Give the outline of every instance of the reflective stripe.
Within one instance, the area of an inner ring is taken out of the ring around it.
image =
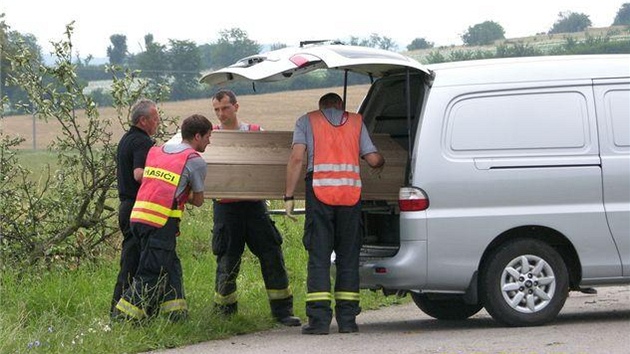
[[[227,305],[232,304],[237,302],[237,294],[238,293],[234,292],[228,295],[224,296],[220,294],[215,292],[214,301],[216,303],[220,305]]]
[[[307,293],[306,298],[306,302],[321,301],[332,301],[333,298],[331,293],[329,292],[316,292],[314,293]]]
[[[147,315],[146,312],[142,309],[130,303],[123,298],[121,298],[116,305],[116,308],[122,312],[130,317],[140,320],[148,316]]]
[[[179,311],[183,311],[187,310],[187,303],[185,299],[176,299],[168,301],[167,301],[161,304],[160,308],[160,312],[166,313],[170,312]]]
[[[360,167],[356,165],[350,164],[318,164],[313,166],[313,172],[349,172],[360,173]]]
[[[163,215],[167,218],[170,217],[181,218],[182,214],[182,210],[176,209],[175,210],[167,208],[159,204],[147,201],[136,201],[134,205],[134,209],[144,209],[153,211],[159,214]]]
[[[336,300],[340,300],[359,301],[360,299],[360,294],[357,292],[335,292],[334,296]]]
[[[163,169],[155,167],[146,166],[143,173],[143,178],[152,178],[160,180],[173,185],[176,187],[179,185],[180,175],[170,171]]]
[[[286,289],[266,289],[269,300],[276,300],[285,299],[289,298],[292,294],[290,289],[288,288],[284,288]]]
[[[325,187],[326,186],[343,186],[358,187],[358,188],[362,187],[361,179],[359,180],[348,178],[341,178],[337,179],[329,178],[323,179],[313,179],[313,186]]]

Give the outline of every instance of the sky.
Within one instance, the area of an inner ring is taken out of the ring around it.
[[[145,34],[152,33],[156,42],[167,44],[169,39],[194,41],[197,45],[216,42],[223,30],[239,28],[247,33],[248,38],[262,45],[280,43],[293,46],[304,40],[335,39],[347,41],[352,37],[367,39],[372,34],[393,39],[401,51],[416,38],[424,38],[438,46],[462,45],[461,36],[471,27],[485,21],[495,21],[504,28],[506,38],[525,37],[548,31],[559,18],[559,13],[569,11],[588,15],[593,27],[606,27],[611,25],[620,7],[629,0],[437,0],[431,1],[409,0],[362,1],[334,0],[301,1],[247,0],[218,1],[206,0],[152,0],[0,0],[0,12],[5,14],[4,21],[13,30],[34,35],[45,53],[52,51],[50,42],[63,40],[66,25],[75,20],[72,40],[76,54],[83,58],[91,55],[96,58],[106,58],[106,49],[111,44],[109,37],[114,34],[126,35],[129,52],[134,53],[142,52]]]

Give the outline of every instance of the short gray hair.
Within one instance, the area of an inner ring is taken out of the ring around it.
[[[149,116],[151,109],[157,106],[155,102],[149,99],[143,99],[145,98],[137,100],[132,107],[131,112],[131,124],[136,126],[139,122],[141,117],[145,116]]]

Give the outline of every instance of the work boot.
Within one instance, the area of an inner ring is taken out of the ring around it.
[[[310,325],[312,324],[308,324],[304,326],[303,325],[301,332],[302,334],[309,335],[325,335],[329,334],[329,327],[317,327]]]
[[[215,302],[214,307],[215,311],[220,315],[228,317],[234,315],[238,312],[238,307],[237,303],[235,303],[224,305],[216,304]]]
[[[359,331],[358,326],[356,323],[350,323],[352,324],[347,324],[339,325],[338,333],[354,333]]]
[[[285,326],[292,327],[301,325],[301,322],[299,318],[294,316],[285,316],[287,317],[277,318],[277,321],[281,324]]]

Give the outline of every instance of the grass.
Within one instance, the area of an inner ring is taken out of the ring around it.
[[[238,278],[239,314],[229,319],[219,317],[212,310],[213,303],[215,260],[210,248],[210,237],[212,224],[210,202],[201,208],[187,211],[182,224],[182,235],[178,241],[178,253],[182,261],[190,318],[183,323],[171,323],[159,317],[142,326],[120,323],[110,323],[108,314],[111,294],[118,269],[117,259],[108,259],[72,270],[60,269],[39,273],[31,271],[6,271],[0,277],[0,353],[46,352],[51,353],[127,353],[174,347],[268,329],[277,325],[271,316],[258,261],[248,250],[244,255],[241,272]],[[295,314],[305,320],[304,308],[307,255],[301,242],[303,220],[293,222],[281,216],[273,216],[276,224],[284,237],[283,247],[293,295]],[[368,291],[361,291],[361,305],[363,309],[372,309],[408,300],[385,296]],[[280,201],[273,201],[270,208],[281,208]]]

